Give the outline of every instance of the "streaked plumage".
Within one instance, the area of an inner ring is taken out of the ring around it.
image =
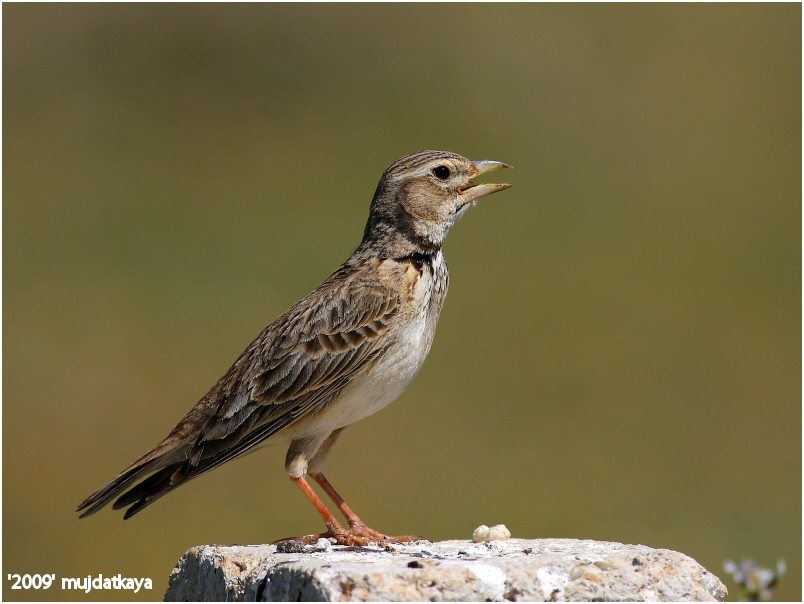
[[[79,505],[82,517],[92,514],[116,498],[114,509],[126,508],[127,519],[176,487],[260,445],[290,441],[285,470],[318,507],[304,476],[309,472],[327,491],[343,511],[348,508],[321,474],[327,453],[345,428],[392,402],[414,378],[428,354],[447,289],[449,273],[440,248],[449,229],[478,198],[511,185],[472,185],[476,175],[506,166],[498,162],[473,162],[451,152],[425,151],[398,159],[385,171],[376,191],[362,242],[352,256],[321,285],[261,332],[218,383],[194,406],[163,441]],[[346,512],[352,531],[347,531],[320,509],[332,536],[341,543],[362,543],[381,534],[370,530],[350,511]]]

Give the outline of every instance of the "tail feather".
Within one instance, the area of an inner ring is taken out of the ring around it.
[[[124,515],[124,519],[128,519],[164,495],[181,485],[185,482],[185,474],[182,470],[187,468],[187,462],[183,461],[170,465],[151,475],[128,490],[115,501],[112,507],[117,510],[130,506]]]
[[[76,511],[82,513],[79,518],[84,518],[97,512],[122,492],[142,477],[151,472],[158,460],[152,460],[142,463],[136,463],[124,471],[100,489],[85,499],[82,503],[77,506]]]
[[[168,450],[162,454],[157,453],[158,448],[133,464],[119,475],[89,497],[77,507],[76,511],[83,511],[80,518],[93,514],[115,499],[112,508],[116,510],[128,507],[123,518],[128,519],[169,492],[184,484],[190,479],[211,469],[210,464],[203,464],[199,467],[192,465],[183,451]]]
[[[178,439],[174,436],[181,423],[169,437],[96,492],[91,495],[76,508],[83,518],[95,513],[117,497],[112,506],[115,511],[129,506],[124,515],[124,519],[128,519],[164,495],[192,479],[213,469],[251,450],[257,445],[294,421],[296,417],[286,414],[254,430],[253,424],[243,424],[243,434],[235,432],[230,436],[231,442],[216,442],[214,446],[206,449],[207,444],[193,446],[186,444],[188,439]]]
[[[180,451],[171,450],[163,443],[136,461],[130,466],[98,490],[92,494],[76,507],[76,512],[83,512],[79,518],[84,518],[93,514],[100,510],[116,497],[118,497],[128,489],[133,490],[131,486],[144,479],[146,483],[151,478],[146,478],[150,473],[159,476],[167,469],[172,467],[171,475],[182,462],[175,460],[184,456]]]

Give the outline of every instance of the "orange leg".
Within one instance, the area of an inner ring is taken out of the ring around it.
[[[362,520],[350,507],[329,482],[322,473],[310,474],[314,480],[319,484],[336,505],[341,512],[346,518],[351,529],[350,533],[367,539],[376,542],[385,542],[389,541],[402,542],[407,542],[423,539],[420,537],[408,535],[390,537],[367,526]]]
[[[355,524],[364,524],[360,518],[357,515],[348,505],[329,482],[321,472],[317,474],[311,474],[312,477],[323,489],[336,505],[346,518],[351,526]]]
[[[314,490],[306,478],[302,477],[291,479],[312,503],[324,521],[328,530],[324,533],[280,540],[298,541],[307,544],[315,544],[320,538],[330,539],[334,538],[337,544],[351,546],[366,546],[370,543],[408,542],[423,539],[420,537],[407,535],[390,537],[368,527],[353,511],[321,473],[311,475],[333,501],[349,522],[348,530],[337,520]]]
[[[335,538],[337,543],[341,545],[356,545],[363,546],[368,545],[369,539],[362,536],[346,530],[335,518],[304,477],[290,479],[296,484],[315,507],[323,519],[328,530],[324,533],[304,536],[300,538],[293,538],[292,540],[299,541],[310,544],[314,543],[321,538]]]

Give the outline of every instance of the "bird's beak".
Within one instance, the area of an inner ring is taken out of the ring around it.
[[[512,167],[504,163],[492,160],[477,160],[471,162],[474,173],[469,183],[469,187],[460,190],[459,194],[464,203],[473,202],[480,198],[490,194],[510,188],[512,184],[498,184],[490,183],[475,185],[473,183],[474,179],[486,173],[497,170]]]

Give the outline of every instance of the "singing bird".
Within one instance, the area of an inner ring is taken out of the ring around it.
[[[165,439],[77,506],[82,518],[96,512],[116,497],[113,509],[127,508],[124,518],[131,517],[167,493],[218,466],[262,445],[289,442],[285,464],[286,472],[317,509],[328,529],[324,533],[297,538],[310,543],[322,537],[343,545],[365,545],[371,542],[412,540],[410,536],[391,537],[367,527],[325,478],[323,471],[327,455],[347,427],[387,406],[409,386],[429,353],[448,286],[448,269],[441,249],[448,231],[479,198],[509,188],[510,184],[475,184],[477,176],[509,166],[494,160],[471,160],[446,151],[422,151],[398,159],[385,170],[374,194],[362,240],[352,255],[322,284],[267,327],[253,341],[209,392],[182,418]],[[348,521],[348,529],[336,519],[308,482],[308,475],[316,481]]]

